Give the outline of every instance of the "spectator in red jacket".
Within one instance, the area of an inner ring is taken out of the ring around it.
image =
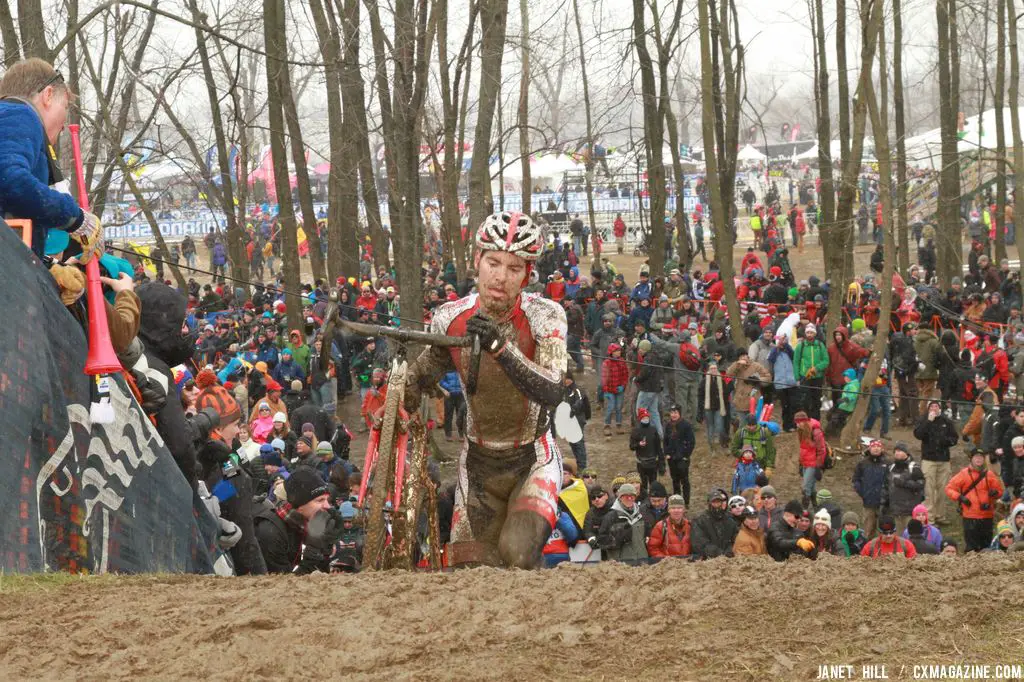
[[[676,557],[685,557],[691,555],[690,530],[690,523],[685,517],[685,503],[683,497],[679,495],[674,495],[669,498],[668,505],[668,517],[654,524],[648,542],[648,555],[653,558]]]
[[[557,302],[561,302],[565,296],[566,286],[561,271],[556,270],[553,275],[553,279],[546,284],[545,291],[545,296]]]
[[[605,409],[604,414],[604,436],[609,439],[611,435],[611,420],[614,412],[616,422],[616,433],[623,434],[622,419],[622,407],[629,378],[629,369],[622,357],[622,350],[620,344],[613,343],[608,345],[608,356],[601,365],[601,389],[603,396]]]
[[[832,399],[836,404],[845,384],[844,373],[847,369],[856,369],[860,360],[870,355],[870,351],[856,344],[849,340],[849,333],[846,327],[840,326],[833,331],[833,341],[827,347],[829,358],[829,363],[825,373],[826,380],[833,392]]]
[[[616,240],[617,251],[620,255],[624,253],[624,247],[627,228],[622,218],[622,214],[618,213],[613,224],[613,233]]]
[[[875,558],[890,555],[902,555],[909,559],[914,558],[917,554],[917,550],[910,541],[896,535],[896,521],[891,515],[885,515],[879,520],[878,527],[879,535],[867,543],[861,551],[861,556]]]

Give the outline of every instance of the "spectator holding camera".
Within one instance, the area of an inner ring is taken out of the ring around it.
[[[977,447],[971,451],[970,464],[950,479],[945,490],[947,497],[957,504],[962,519],[965,551],[982,551],[990,544],[993,534],[994,506],[1003,492],[1002,482],[996,474],[987,468],[985,452]]]

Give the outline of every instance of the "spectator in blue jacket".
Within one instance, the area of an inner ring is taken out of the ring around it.
[[[275,344],[268,337],[262,330],[256,337],[257,350],[255,358],[255,362],[264,362],[268,368],[275,368],[279,359],[278,350]]]
[[[81,244],[86,258],[98,250],[102,253],[102,227],[97,217],[80,209],[70,192],[57,164],[54,148],[66,123],[68,109],[72,96],[61,74],[50,64],[41,59],[33,58],[17,62],[6,71],[0,83],[0,215],[32,221],[32,248],[37,256],[59,253],[66,249],[70,238]]]
[[[882,441],[876,439],[871,441],[868,449],[856,466],[853,475],[853,487],[862,500],[865,514],[862,529],[866,537],[870,539],[874,536],[877,526],[879,511],[882,503],[883,491],[888,473],[888,464],[885,460]]]
[[[439,383],[444,399],[444,429],[446,441],[452,441],[452,431],[453,421],[456,426],[459,440],[465,438],[466,402],[457,371],[446,372]]]
[[[293,358],[292,352],[289,348],[285,348],[280,351],[280,360],[271,373],[274,379],[285,386],[289,385],[294,380],[305,381],[305,373],[302,368]]]
[[[740,459],[737,461],[733,478],[731,491],[733,495],[737,495],[742,491],[748,488],[756,488],[758,477],[764,473],[763,469],[756,460],[753,448],[747,447],[742,450]]]

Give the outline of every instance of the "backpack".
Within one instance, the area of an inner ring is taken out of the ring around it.
[[[822,468],[824,470],[828,470],[832,469],[835,465],[835,458],[832,446],[825,442],[825,456]]]
[[[693,344],[687,343],[680,345],[679,354],[680,361],[685,368],[692,371],[699,369],[701,364],[700,356]]]
[[[590,420],[592,416],[591,406],[588,398],[586,394],[583,394],[582,405],[582,413],[586,421]]]

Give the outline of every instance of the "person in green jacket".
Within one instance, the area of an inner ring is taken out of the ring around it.
[[[812,322],[805,327],[803,339],[795,345],[793,360],[795,374],[799,383],[797,412],[801,409],[807,413],[810,418],[820,421],[820,416],[825,374],[829,364],[829,357],[826,345],[817,338],[817,328]]]
[[[755,415],[746,415],[745,427],[737,429],[733,436],[730,445],[730,452],[739,460],[743,450],[749,447],[755,451],[755,459],[764,470],[766,475],[771,478],[775,464],[776,450],[773,433],[766,427],[757,423]]]
[[[843,376],[845,383],[839,402],[834,406],[829,415],[828,426],[826,430],[826,437],[835,437],[839,435],[855,408],[860,395],[860,382],[856,370],[851,368],[844,371]]]
[[[308,377],[310,373],[310,368],[309,361],[311,353],[311,349],[305,342],[302,334],[299,330],[293,329],[289,334],[288,342],[285,344],[285,348],[291,350],[293,359],[303,370]]]
[[[915,376],[917,389],[919,415],[924,416],[927,412],[927,405],[930,399],[934,397],[938,378],[938,358],[941,351],[941,343],[932,330],[926,327],[915,330],[913,338],[913,346],[919,362],[917,372]]]

